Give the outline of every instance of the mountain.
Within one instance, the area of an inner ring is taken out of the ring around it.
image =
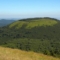
[[[0,46],[8,47],[12,48],[17,49],[28,51],[33,51],[38,53],[42,53],[48,55],[50,55],[56,57],[60,57],[60,21],[58,20],[53,18],[49,18],[45,17],[46,18],[35,18],[23,19],[12,23],[5,27],[0,28]]]
[[[0,60],[60,60],[59,58],[54,58],[56,57],[49,56],[42,54],[36,53],[31,51],[31,52],[24,51],[16,49],[6,48],[7,47],[3,48],[5,47],[0,47]]]
[[[0,27],[6,26],[11,23],[15,21],[14,20],[10,20],[2,19],[0,21]]]

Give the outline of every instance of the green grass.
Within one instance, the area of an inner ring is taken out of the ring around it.
[[[56,57],[49,56],[42,54],[36,53],[31,51],[29,52],[16,49],[7,48],[1,47],[0,48],[0,60],[60,60],[59,58],[54,58]]]
[[[26,22],[22,21],[19,21],[15,22],[9,26],[11,28],[15,26],[16,28],[20,28],[24,25],[22,24],[26,24]]]
[[[23,25],[27,25],[25,27],[26,29],[30,29],[35,27],[44,26],[44,27],[48,26],[52,26],[58,23],[57,22],[56,20],[46,19],[39,19],[41,20],[37,20],[25,21],[18,21],[13,23],[8,27],[10,28],[14,27],[18,29],[22,27]]]

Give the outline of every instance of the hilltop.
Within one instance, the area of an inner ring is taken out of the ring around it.
[[[0,60],[60,60],[59,58],[51,57],[53,56],[48,56],[46,55],[33,52],[29,52],[16,49],[6,48],[7,47],[3,48],[5,47],[0,47]]]
[[[25,28],[30,29],[36,27],[45,26],[43,27],[48,26],[52,26],[58,23],[56,19],[50,18],[31,18],[29,19],[23,19],[18,21],[11,24],[10,25],[9,27],[12,28],[14,27],[18,29],[25,25],[24,29]]]

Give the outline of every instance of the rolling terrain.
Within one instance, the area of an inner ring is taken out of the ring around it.
[[[55,57],[59,57],[60,59],[60,21],[56,19],[50,18],[31,18],[29,19],[23,19],[12,23],[5,27],[0,28],[0,46],[7,47],[15,49],[18,49],[28,51],[32,51],[38,53],[42,53],[46,55],[54,56]]]

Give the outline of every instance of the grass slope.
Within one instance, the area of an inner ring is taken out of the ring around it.
[[[22,27],[23,25],[27,25],[24,27],[28,29],[36,27],[42,26],[46,27],[44,26],[52,26],[58,23],[56,22],[58,21],[51,19],[37,19],[39,20],[35,20],[25,21],[19,21],[15,22],[9,26],[11,28],[15,26],[15,28],[19,28],[18,29]]]
[[[21,51],[22,50],[8,48],[0,47],[0,60],[60,60],[59,58],[57,58],[50,56],[45,55],[33,52]]]

